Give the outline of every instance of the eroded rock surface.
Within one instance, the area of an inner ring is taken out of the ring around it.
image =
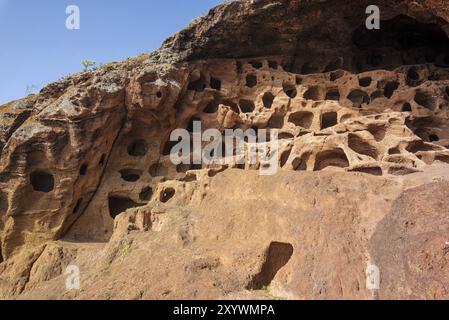
[[[236,1],[216,7],[209,14],[165,42],[159,51],[82,73],[45,87],[40,93],[0,107],[0,298],[127,298],[131,299],[198,298],[265,298],[274,296],[292,299],[315,298],[448,298],[447,263],[447,201],[449,166],[449,70],[448,7],[440,1],[378,1],[384,18],[380,32],[364,29],[366,0],[348,4],[341,1],[261,1]],[[279,173],[264,178],[258,174],[259,164],[221,166],[173,165],[169,157],[171,132],[178,128],[191,129],[193,120],[201,120],[203,129],[279,129]],[[82,291],[66,291],[64,270],[69,263],[79,266],[82,272]],[[381,268],[381,290],[367,290],[365,270],[371,263]]]

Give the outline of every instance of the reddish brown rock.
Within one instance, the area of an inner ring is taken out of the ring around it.
[[[24,99],[0,106],[0,298],[125,298],[129,299],[270,298],[304,299],[447,298],[447,206],[449,147],[449,71],[448,8],[440,1],[379,1],[383,19],[381,31],[368,32],[364,26],[366,1],[236,1],[222,5],[166,41],[158,51],[70,77]],[[262,163],[224,166],[173,165],[169,158],[169,135],[176,128],[190,128],[192,120],[201,120],[203,129],[279,129],[279,173],[263,178],[257,170]],[[66,291],[64,270],[71,263],[81,269],[82,291]],[[381,290],[367,290],[365,269],[373,263],[381,270]]]

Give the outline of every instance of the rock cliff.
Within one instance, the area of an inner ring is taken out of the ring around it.
[[[381,10],[381,30],[366,30],[366,7],[374,1],[306,0],[252,1],[225,2],[169,39],[157,51],[74,75],[46,87],[39,93],[0,107],[0,298],[100,299],[211,299],[226,298],[345,299],[449,298],[449,6],[444,1],[374,0]],[[193,121],[201,121],[203,129],[279,130],[279,171],[273,176],[259,176],[259,164],[203,165],[174,165],[170,159],[170,133],[179,127],[191,130]],[[65,290],[66,266],[77,265],[81,272],[81,290]],[[375,264],[380,270],[381,282],[379,290],[366,289],[366,268]]]

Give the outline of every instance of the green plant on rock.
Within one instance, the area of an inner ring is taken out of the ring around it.
[[[83,65],[84,69],[84,71],[88,71],[89,69],[90,68],[95,66],[96,64],[96,62],[92,60],[87,59],[85,60],[84,60],[80,63]]]
[[[115,70],[115,66],[111,64],[107,64],[107,65],[102,66],[102,69],[107,73]]]
[[[269,286],[264,286],[263,285],[262,290],[266,292],[267,299],[270,300],[277,301],[282,300],[286,300],[286,298],[274,295],[272,291],[272,290],[271,286],[267,285]]]
[[[122,256],[126,256],[130,251],[131,250],[132,240],[127,239],[123,239],[121,242],[121,254]]]

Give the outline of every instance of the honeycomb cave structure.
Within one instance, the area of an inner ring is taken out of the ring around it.
[[[16,121],[14,133],[3,139],[0,178],[0,225],[3,229],[1,243],[3,256],[9,256],[27,242],[61,239],[84,242],[107,242],[114,230],[114,218],[128,210],[138,210],[144,207],[182,206],[182,201],[200,188],[203,172],[211,179],[224,170],[259,170],[261,164],[234,164],[218,168],[200,164],[172,164],[169,152],[177,142],[169,141],[174,129],[185,129],[193,136],[193,121],[201,121],[203,131],[214,128],[224,134],[226,129],[258,130],[263,129],[279,129],[279,171],[319,171],[328,170],[393,178],[421,171],[436,161],[449,162],[449,56],[447,36],[437,23],[423,23],[401,14],[386,21],[380,32],[369,33],[361,27],[353,29],[347,47],[337,49],[311,60],[312,55],[264,55],[247,58],[220,58],[179,62],[163,70],[148,59],[131,66],[118,67],[114,71],[79,76],[68,85],[63,83],[50,85],[39,99],[22,101],[23,107],[3,106],[0,111]],[[26,112],[28,102],[38,113]],[[28,194],[28,201],[19,200],[22,194]]]

